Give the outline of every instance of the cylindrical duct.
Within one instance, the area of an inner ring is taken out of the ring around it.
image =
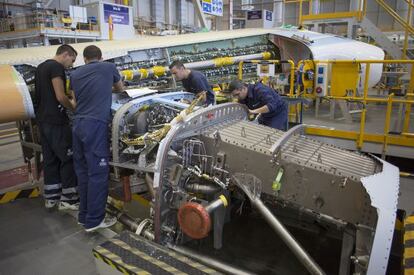
[[[7,65],[0,65],[0,123],[10,122],[32,118],[34,118],[34,113],[33,104],[29,93],[28,88],[25,82],[19,73],[15,70],[13,66]]]
[[[221,57],[209,60],[188,63],[184,64],[187,69],[200,69],[214,67],[219,67],[226,66],[234,64],[238,64],[240,61],[244,61],[258,59],[262,59],[266,60],[272,57],[272,52],[264,52],[260,53],[240,56],[230,57]],[[144,79],[153,76],[159,77],[165,75],[169,71],[169,67],[158,66],[154,66],[154,67],[146,69],[123,70],[121,73],[125,78],[127,80],[134,80]]]

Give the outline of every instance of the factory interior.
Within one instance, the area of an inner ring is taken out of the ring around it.
[[[39,274],[43,275],[190,274],[336,274],[405,275],[414,274],[414,57],[413,0],[0,0],[0,244],[0,275]]]

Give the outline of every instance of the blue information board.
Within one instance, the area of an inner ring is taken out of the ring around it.
[[[223,16],[223,0],[203,0],[202,3],[202,8],[203,12],[209,14],[217,16]]]
[[[128,25],[129,23],[129,10],[127,7],[123,7],[114,5],[107,4],[103,4],[104,14],[104,19],[107,24],[109,20],[109,15],[110,17],[111,15],[113,24],[119,24]]]

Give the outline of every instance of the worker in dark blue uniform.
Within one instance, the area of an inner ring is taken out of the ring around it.
[[[78,180],[80,201],[78,222],[83,225],[87,232],[94,231],[95,229],[109,227],[116,223],[115,217],[105,216],[105,210],[108,193],[109,165],[108,123],[110,122],[111,118],[112,90],[122,92],[123,88],[121,78],[115,64],[106,62],[102,62],[102,55],[101,50],[97,47],[92,45],[86,47],[83,53],[85,65],[72,72],[70,79],[71,87],[75,94],[76,104],[77,104],[74,116],[73,135],[73,151],[74,156],[75,170]]]
[[[186,91],[198,95],[203,92],[206,93],[206,101],[202,104],[206,106],[215,104],[215,95],[210,85],[209,84],[205,75],[198,71],[185,68],[184,64],[179,61],[173,61],[169,67],[171,73],[175,78],[176,80],[181,81]]]
[[[288,118],[288,108],[287,104],[276,91],[269,87],[264,85],[261,83],[245,85],[240,80],[234,80],[229,84],[228,92],[231,92],[233,97],[238,99],[239,103],[245,104],[248,108],[250,113],[259,115],[258,119],[259,123],[279,130],[287,130]]]

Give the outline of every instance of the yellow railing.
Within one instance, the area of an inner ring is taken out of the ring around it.
[[[357,11],[346,11],[326,13],[321,13],[315,14],[312,9],[313,0],[295,0],[289,1],[285,0],[284,2],[285,4],[298,3],[299,5],[299,12],[298,25],[302,25],[304,20],[309,20],[328,19],[349,18],[353,17],[357,18],[361,18],[363,9],[361,0],[359,2],[359,10]],[[308,14],[303,14],[303,2],[308,2]],[[366,1],[364,1],[365,5],[365,11],[366,9]]]
[[[414,68],[414,61],[402,60],[344,60],[332,61],[312,60],[315,66],[320,63],[332,65],[336,63],[365,65],[365,72],[363,92],[362,96],[336,96],[328,95],[323,98],[334,100],[345,100],[355,102],[361,102],[363,106],[360,121],[359,131],[354,131],[340,130],[329,128],[313,127],[306,127],[306,134],[354,140],[358,149],[362,149],[364,142],[378,143],[382,145],[382,155],[385,156],[389,145],[393,145],[404,146],[414,148],[414,133],[409,132],[411,108],[414,103],[414,69],[411,72],[410,80],[407,91],[406,96],[396,98],[393,93],[386,97],[373,97],[368,95],[371,66],[373,64],[405,64],[410,65]],[[386,104],[386,111],[384,125],[384,129],[382,134],[374,133],[367,133],[365,128],[366,124],[367,104],[371,103],[379,103]],[[252,60],[239,63],[238,79],[243,79],[243,64],[248,63],[285,64],[290,64],[290,73],[289,92],[288,97],[299,98],[303,97],[295,87],[294,76],[300,65],[296,66],[292,60],[285,61],[275,60],[262,61],[264,60]],[[389,131],[391,122],[392,110],[393,104],[405,104],[404,122],[401,134],[390,134]],[[297,64],[302,64],[310,60],[302,60]],[[314,90],[313,97],[316,94]]]
[[[411,99],[414,89],[414,68],[411,72],[411,75],[406,97],[404,98],[395,98],[394,94],[390,94],[387,98],[371,97],[368,96],[368,85],[369,81],[371,64],[408,64],[414,67],[414,61],[400,60],[355,60],[333,61],[328,61],[314,60],[315,64],[321,63],[326,64],[346,64],[365,64],[365,76],[364,81],[363,96],[361,97],[351,96],[326,96],[326,98],[336,100],[343,100],[358,101],[363,103],[363,107],[360,122],[360,128],[359,133],[347,131],[332,131],[337,134],[334,136],[350,139],[355,139],[357,148],[361,149],[364,142],[368,141],[383,144],[382,152],[384,157],[385,156],[388,144],[414,147],[414,135],[409,132],[409,125],[410,121],[411,107],[414,103],[414,99]],[[367,110],[366,105],[369,103],[386,103],[387,105],[383,134],[369,134],[365,133],[366,117]],[[405,104],[404,124],[401,135],[390,135],[389,133],[392,110],[392,105],[395,103]]]

